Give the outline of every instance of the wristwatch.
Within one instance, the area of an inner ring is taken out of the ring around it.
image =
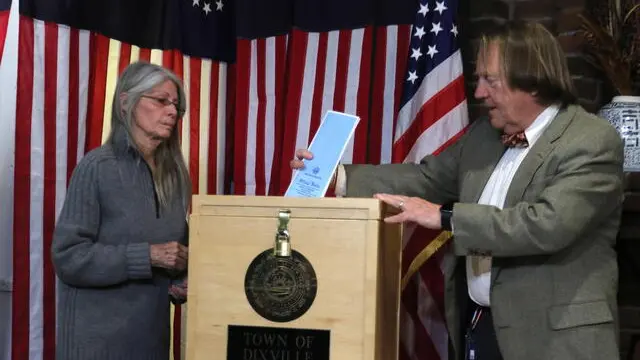
[[[453,214],[453,207],[454,203],[452,202],[451,202],[443,204],[440,208],[441,220],[441,227],[442,229],[447,231],[451,231],[452,229],[451,223]]]

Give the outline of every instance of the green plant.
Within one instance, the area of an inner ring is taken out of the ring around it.
[[[586,39],[586,50],[588,57],[594,65],[603,71],[605,75],[611,82],[616,91],[621,95],[640,95],[640,39],[640,5],[639,0],[599,0],[591,7],[589,12],[579,15],[582,22],[580,30]]]

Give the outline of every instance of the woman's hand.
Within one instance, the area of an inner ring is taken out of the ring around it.
[[[186,268],[188,259],[188,248],[175,241],[167,243],[150,245],[151,266],[174,270],[182,271]]]
[[[179,283],[170,285],[169,290],[169,294],[173,297],[178,301],[182,301],[186,300],[188,289],[188,279],[186,278],[185,277],[184,281],[180,282]]]

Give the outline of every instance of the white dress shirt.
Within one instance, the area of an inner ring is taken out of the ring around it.
[[[525,135],[530,145],[526,148],[508,148],[500,159],[486,184],[477,204],[492,205],[502,209],[511,182],[517,170],[521,163],[544,130],[557,114],[559,108],[556,106],[550,106],[543,111],[525,131]],[[471,257],[466,257],[466,268],[468,291],[470,297],[473,301],[482,306],[490,306],[490,287],[491,271],[476,275],[472,269],[471,261]]]

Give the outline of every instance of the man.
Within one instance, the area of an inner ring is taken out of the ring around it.
[[[522,23],[505,25],[483,36],[479,47],[476,72],[478,82],[475,97],[483,100],[489,110],[489,118],[475,121],[462,138],[438,156],[428,156],[419,164],[343,165],[337,170],[336,193],[352,197],[374,196],[400,209],[400,213],[384,220],[390,222],[414,222],[427,228],[453,230],[452,253],[446,262],[445,281],[446,318],[456,358],[481,360],[574,359],[618,359],[616,294],[617,290],[617,268],[614,244],[621,216],[623,147],[620,137],[607,122],[587,113],[577,104],[564,54],[555,38],[541,24]],[[298,150],[292,168],[302,168],[304,159],[313,156],[307,150]]]

